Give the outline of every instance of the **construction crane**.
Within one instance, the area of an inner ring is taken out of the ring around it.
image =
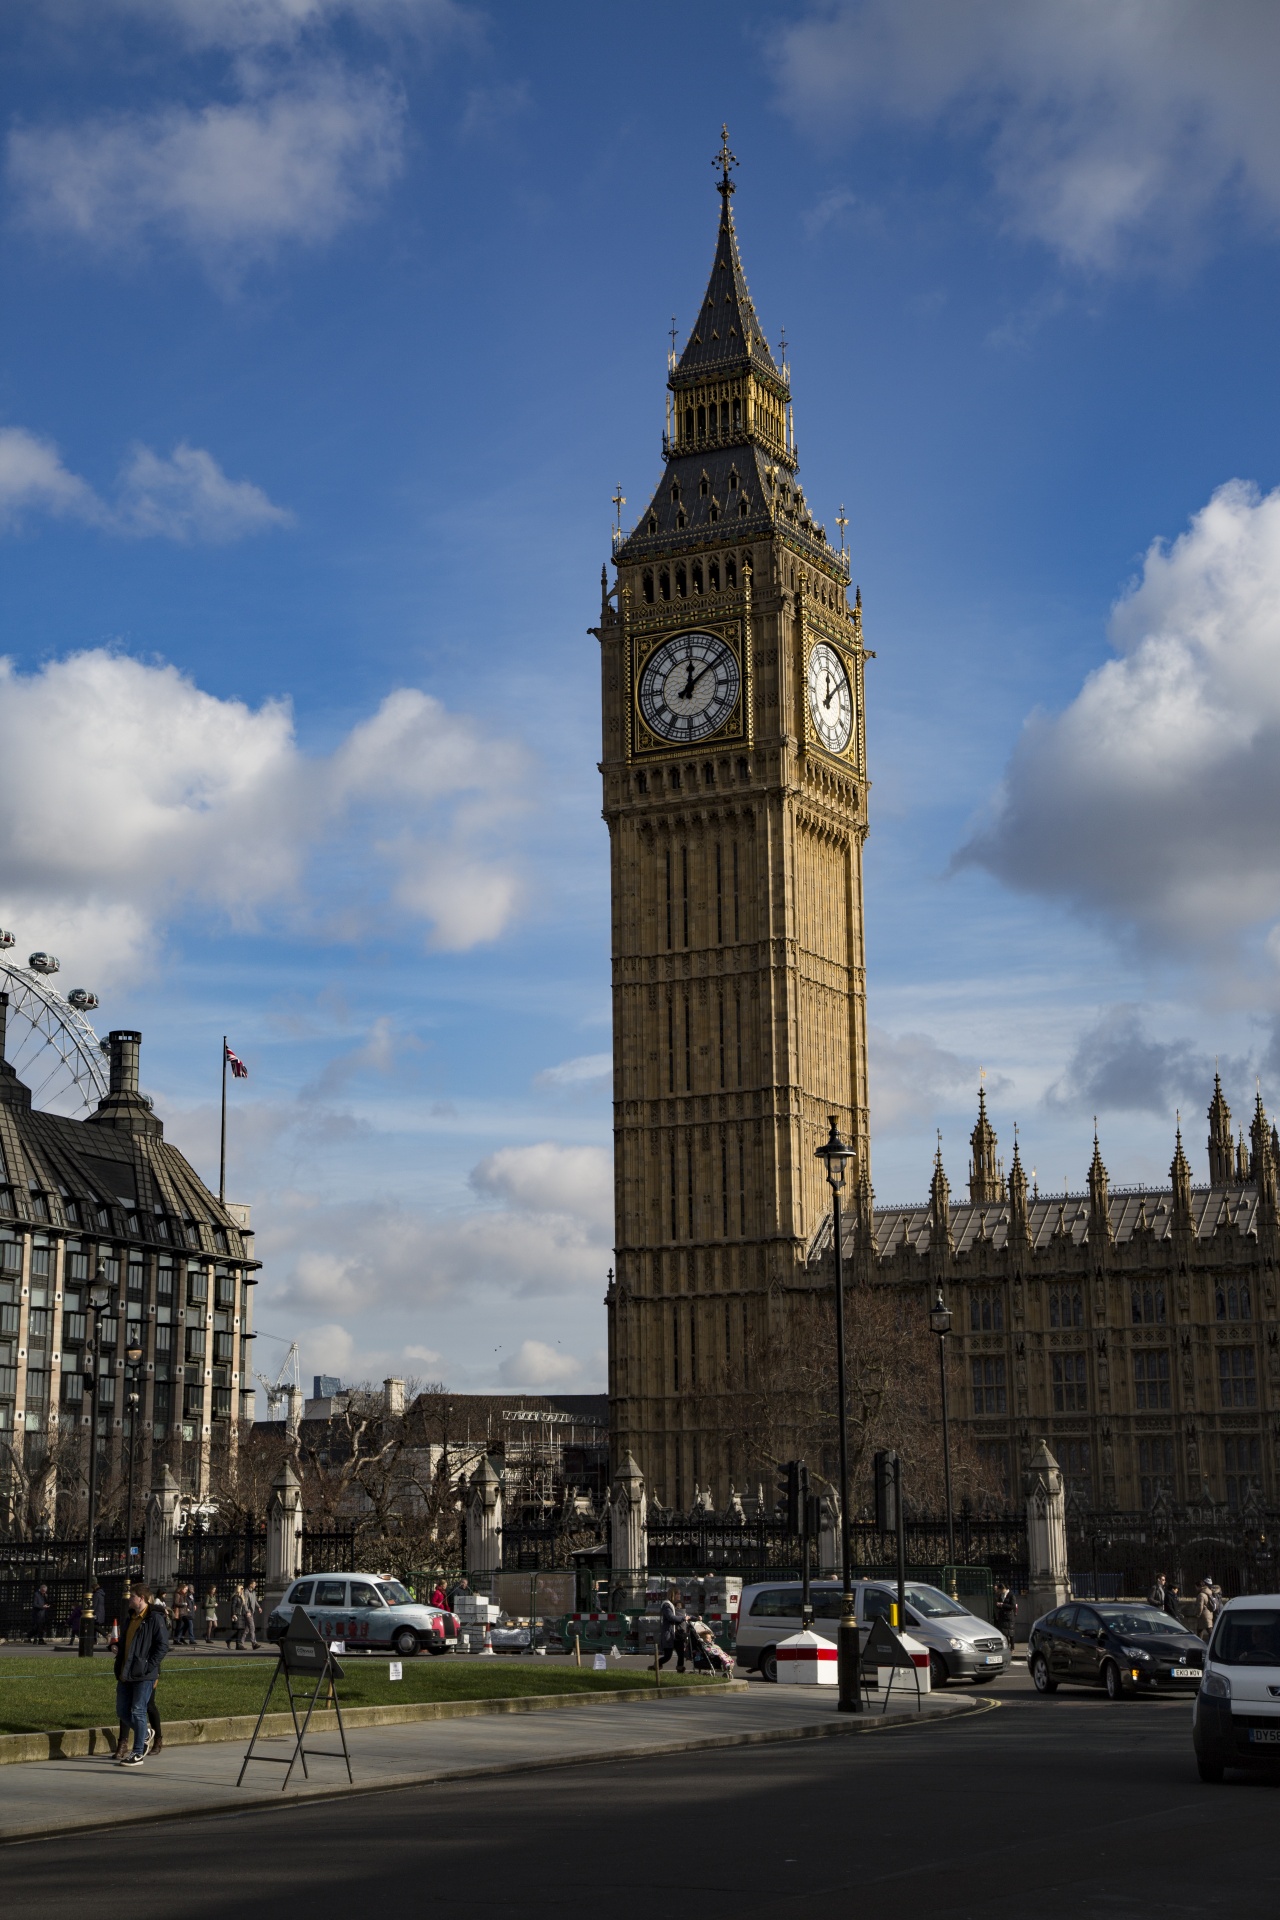
[[[259,1371],[254,1375],[265,1391],[270,1419],[275,1422],[282,1402],[286,1407],[286,1418],[290,1411],[290,1401],[300,1412],[302,1396],[301,1392],[299,1347],[296,1341],[289,1344],[285,1358],[274,1381]]]

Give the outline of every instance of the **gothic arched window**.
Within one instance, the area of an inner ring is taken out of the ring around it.
[[[735,429],[739,428],[741,424],[741,399],[735,398],[733,402],[733,425]]]
[[[659,588],[660,596],[663,601],[669,601],[671,595],[669,570],[663,567],[659,574]]]
[[[725,581],[728,588],[736,588],[737,580],[737,573],[735,557],[731,554],[725,557]]]
[[[687,583],[685,565],[681,564],[676,567],[675,581],[677,596],[682,598],[687,596]],[[683,515],[681,521],[683,525]]]
[[[692,408],[688,408],[685,413],[685,437],[687,441],[692,441],[694,437],[694,412]]]
[[[1083,1326],[1083,1301],[1081,1289],[1077,1286],[1064,1285],[1051,1288],[1049,1294],[1049,1323],[1051,1328],[1070,1328]]]
[[[1166,1303],[1163,1283],[1148,1281],[1133,1283],[1131,1290],[1131,1315],[1133,1324],[1166,1324]]]
[[[646,602],[652,604],[655,598],[654,577],[652,569],[646,569],[643,574],[643,595]]]
[[[713,559],[709,562],[708,571],[709,587],[712,592],[718,592],[720,588],[720,570],[718,560]]]
[[[698,438],[701,439],[705,437],[706,429],[706,411],[705,406],[700,405],[697,410],[697,428]]]
[[[703,569],[701,560],[696,560],[693,564],[692,571],[693,590],[696,594],[700,594],[704,591],[703,582]]]

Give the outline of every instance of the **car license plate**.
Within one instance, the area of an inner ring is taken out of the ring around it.
[[[1171,1670],[1171,1677],[1178,1680],[1187,1679],[1200,1679],[1202,1675],[1202,1669],[1195,1667],[1182,1667]]]
[[[1275,1744],[1280,1745],[1280,1728],[1274,1729],[1267,1729],[1251,1728],[1249,1731],[1250,1741],[1255,1744]]]
[[[985,1664],[990,1665],[1002,1665],[1001,1656],[997,1654],[989,1654],[985,1656]]]

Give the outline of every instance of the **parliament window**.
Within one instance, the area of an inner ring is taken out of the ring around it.
[[[720,573],[719,562],[713,559],[708,564],[708,574],[710,591],[717,593],[720,589]],[[712,517],[715,518],[715,511],[713,506]]]
[[[1146,1281],[1132,1286],[1131,1291],[1131,1315],[1133,1324],[1166,1324],[1166,1303],[1163,1283]]]
[[[1256,1407],[1257,1401],[1256,1361],[1253,1349],[1245,1347],[1222,1348],[1218,1354],[1219,1366],[1220,1404],[1224,1407]]]
[[[737,582],[737,575],[736,562],[733,555],[728,555],[725,561],[725,584],[727,588],[732,589],[736,588]]]
[[[1090,1443],[1086,1440],[1065,1440],[1055,1443],[1056,1455],[1069,1491],[1091,1503],[1093,1495]]]
[[[1051,1376],[1054,1411],[1062,1413],[1087,1411],[1087,1361],[1084,1352],[1076,1353],[1056,1354],[1051,1357]]]
[[[643,574],[642,580],[643,588],[643,597],[647,603],[653,603],[655,598],[654,576],[652,570],[646,569]]]
[[[1141,1506],[1145,1509],[1152,1506],[1161,1487],[1173,1493],[1175,1472],[1173,1440],[1167,1436],[1140,1440],[1138,1446]]]
[[[1049,1324],[1051,1328],[1064,1328],[1079,1327],[1083,1325],[1083,1303],[1082,1292],[1079,1287],[1057,1286],[1049,1290]]]
[[[1000,1331],[1004,1330],[1003,1295],[1001,1290],[992,1288],[972,1289],[970,1299],[970,1325],[973,1332]]]
[[[971,1364],[973,1405],[973,1413],[977,1415],[1003,1413],[1007,1411],[1006,1365],[1004,1358],[994,1357],[973,1360]]]
[[[1171,1405],[1169,1355],[1167,1351],[1152,1352],[1134,1352],[1133,1357],[1134,1404],[1137,1411],[1153,1411],[1169,1409]]]
[[[694,562],[692,568],[692,574],[693,590],[695,594],[701,594],[704,589],[702,564],[700,560]]]
[[[1260,1439],[1256,1436],[1230,1436],[1223,1439],[1223,1452],[1227,1503],[1232,1510],[1238,1509],[1244,1502],[1250,1489],[1262,1491]]]
[[[1228,1282],[1219,1282],[1215,1290],[1215,1314],[1218,1321],[1250,1321],[1252,1317],[1251,1294],[1248,1282],[1243,1280],[1232,1280]]]

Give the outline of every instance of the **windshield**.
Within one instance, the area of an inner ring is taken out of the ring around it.
[[[1280,1667],[1280,1612],[1270,1608],[1242,1608],[1227,1611],[1221,1617],[1210,1648],[1209,1659],[1218,1664],[1245,1666]]]
[[[969,1610],[958,1604],[936,1588],[928,1585],[906,1585],[905,1590],[906,1601],[922,1616],[928,1618],[959,1616],[967,1618]]]
[[[1103,1622],[1111,1631],[1123,1635],[1150,1636],[1183,1635],[1187,1630],[1169,1616],[1154,1608],[1139,1607],[1121,1608],[1103,1606],[1095,1609]]]
[[[387,1604],[392,1606],[412,1603],[412,1597],[400,1582],[392,1580],[383,1580],[378,1583],[378,1589]]]

